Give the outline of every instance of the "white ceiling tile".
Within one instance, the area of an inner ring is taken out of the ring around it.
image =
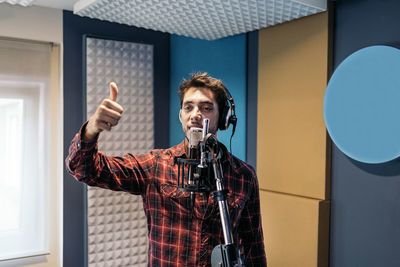
[[[9,4],[16,5],[20,5],[25,7],[30,6],[32,5],[35,0],[0,0],[0,3],[4,3],[4,2]]]
[[[74,6],[74,13],[79,15],[128,25],[196,38],[211,40],[247,32],[321,12],[326,10],[326,1],[322,0],[250,0],[246,1],[238,0],[80,0]]]

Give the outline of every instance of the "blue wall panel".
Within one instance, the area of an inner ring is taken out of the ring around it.
[[[177,93],[179,85],[184,78],[189,78],[191,73],[200,72],[207,72],[212,76],[220,79],[224,82],[234,99],[236,106],[236,113],[238,117],[238,122],[235,134],[232,141],[232,152],[242,160],[246,160],[246,82],[247,61],[246,56],[247,51],[246,46],[246,34],[243,34],[212,41],[201,40],[173,35],[171,37],[170,52],[170,91],[170,146],[175,145],[181,142],[184,137],[178,117],[180,106],[179,97]],[[231,126],[228,131],[219,131],[219,140],[223,142],[229,149],[229,140],[232,128]]]
[[[400,265],[400,160],[382,164],[366,164],[357,162],[348,158],[333,145],[332,152],[332,184],[331,188],[332,196],[330,256],[330,267],[377,266],[394,267]],[[335,68],[350,54],[364,47],[372,45],[393,45],[398,47],[400,43],[400,18],[399,14],[400,4],[399,0],[387,0],[383,1],[371,0],[358,1],[338,0],[335,5],[334,56],[333,60]]]

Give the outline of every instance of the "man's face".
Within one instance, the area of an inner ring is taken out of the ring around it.
[[[218,118],[219,116],[218,105],[215,99],[214,93],[209,89],[201,87],[191,87],[186,92],[183,99],[181,111],[181,118],[182,128],[184,133],[187,138],[189,138],[190,127],[194,127],[203,128],[203,119],[208,118],[210,122],[209,125],[209,132],[216,134],[218,127]]]

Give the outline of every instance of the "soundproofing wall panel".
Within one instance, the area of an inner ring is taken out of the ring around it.
[[[298,266],[317,267],[328,266],[329,260],[329,217],[330,205],[329,201],[324,201],[313,199],[266,191],[260,191],[262,219],[267,258],[269,266],[280,267],[300,267]]]
[[[103,132],[99,139],[99,150],[110,156],[121,156],[125,153],[142,153],[147,152],[154,147],[153,62],[153,46],[144,44],[109,40],[87,37],[86,42],[86,78],[87,100],[87,117],[89,118],[96,110],[101,101],[109,96],[109,84],[112,80],[117,83],[119,90],[117,101],[124,109],[123,115],[118,125],[109,132]],[[143,209],[141,197],[122,192],[116,192],[88,186],[87,199],[88,266],[147,266],[147,251],[148,247],[147,230],[147,221]]]
[[[323,99],[327,82],[328,62],[328,13],[325,12],[272,27],[259,31],[258,85],[257,154],[257,170],[260,187],[263,226],[267,255],[270,265],[275,267],[306,266],[328,266],[329,254],[330,166],[326,131],[323,119]]]
[[[327,148],[326,141],[326,130],[323,118],[323,101],[325,89],[327,83],[328,45],[328,12],[318,14],[268,28],[259,32],[258,109],[258,130],[257,169],[261,189],[286,193],[323,200],[329,198],[329,181],[326,173],[328,165],[326,161]]]

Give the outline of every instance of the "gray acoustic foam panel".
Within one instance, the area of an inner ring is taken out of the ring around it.
[[[118,84],[119,91],[117,102],[125,108],[123,115],[118,125],[109,132],[103,132],[99,139],[99,150],[110,156],[121,156],[126,153],[144,153],[152,149],[154,145],[153,100],[153,46],[149,45],[93,38],[86,38],[86,71],[87,101],[87,114],[88,118],[94,113],[103,99],[109,97],[109,82],[114,81]],[[147,266],[147,252],[148,248],[147,227],[147,221],[145,216],[141,197],[122,192],[117,192],[88,186],[87,199],[88,248],[88,266]]]
[[[74,13],[78,15],[149,29],[196,38],[212,40],[260,29],[295,19],[321,12],[326,10],[326,0],[211,0],[90,0],[79,0],[74,6]]]

